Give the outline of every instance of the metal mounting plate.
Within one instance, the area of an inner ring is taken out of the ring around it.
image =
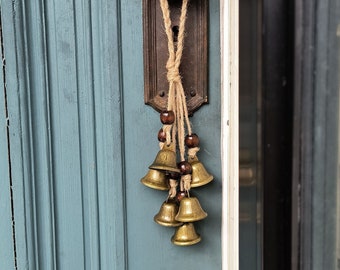
[[[207,84],[208,80],[208,68],[207,70],[208,52],[207,32],[208,26],[208,0],[195,0],[189,2],[186,26],[186,34],[184,44],[184,48],[180,70],[183,85],[187,99],[187,106],[190,115],[197,110],[201,105],[208,102]],[[167,39],[165,32],[161,8],[158,0],[143,0],[143,20],[144,42],[144,101],[158,111],[166,110],[167,104],[167,95],[169,86],[166,75],[167,71],[165,66],[168,58]],[[182,1],[178,0],[169,0],[169,4],[171,15],[172,27],[178,26]]]

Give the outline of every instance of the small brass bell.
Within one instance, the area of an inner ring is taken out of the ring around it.
[[[208,173],[203,165],[198,159],[196,156],[194,158],[190,159],[190,163],[192,166],[192,175],[191,186],[192,188],[202,186],[207,184],[213,180],[213,176]]]
[[[149,166],[150,169],[166,171],[173,172],[179,172],[181,171],[177,168],[176,155],[174,148],[174,147],[171,143],[168,147],[165,143],[162,150],[160,150],[157,155],[152,165]]]
[[[167,178],[165,172],[157,170],[150,169],[146,175],[141,179],[141,182],[146,186],[154,189],[161,190],[168,190],[169,188],[169,183]]]
[[[154,220],[157,223],[163,226],[172,227],[176,227],[181,225],[184,223],[175,220],[175,217],[178,211],[178,206],[176,203],[172,202],[164,202],[161,207],[159,213],[155,215]]]
[[[175,233],[172,237],[171,239],[172,243],[176,245],[183,246],[193,245],[201,241],[201,239],[200,235],[196,233],[193,223],[186,223],[181,226],[177,228]]]
[[[207,217],[207,213],[202,209],[200,204],[197,198],[195,197],[185,197],[180,201],[180,205],[178,213],[175,218],[177,221],[186,222],[192,222],[196,221],[201,220]]]

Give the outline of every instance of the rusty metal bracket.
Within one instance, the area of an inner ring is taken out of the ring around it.
[[[187,99],[187,105],[189,114],[193,114],[200,106],[208,102],[208,34],[208,0],[194,0],[189,3],[186,26],[185,48],[184,48],[180,70],[183,85]],[[169,86],[166,75],[167,71],[165,66],[168,58],[167,39],[164,29],[164,25],[159,0],[143,0],[144,61],[144,102],[158,111],[166,110],[167,96]],[[171,13],[171,18],[173,23],[172,28],[174,32],[174,39],[176,42],[176,34],[178,30],[181,2],[180,0],[169,0],[169,5]]]

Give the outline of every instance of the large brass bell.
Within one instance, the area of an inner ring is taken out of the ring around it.
[[[146,175],[141,179],[141,182],[146,186],[154,189],[161,190],[168,190],[169,188],[169,183],[167,178],[165,172],[157,170],[150,169]]]
[[[163,148],[159,151],[152,165],[149,166],[150,169],[175,172],[179,172],[181,171],[177,168],[176,155],[175,150],[173,145],[171,143],[168,147],[165,143],[163,147]]]
[[[201,220],[207,217],[207,213],[202,209],[200,204],[197,198],[195,197],[185,197],[180,201],[180,205],[178,213],[175,218],[177,221],[184,222],[192,222],[196,221]]]
[[[186,223],[181,226],[177,228],[175,233],[172,237],[171,239],[172,243],[176,245],[183,246],[193,245],[201,241],[201,239],[200,235],[196,233],[193,223]]]
[[[198,159],[196,156],[194,158],[190,159],[190,163],[192,166],[192,174],[191,187],[197,187],[202,186],[207,184],[213,180],[213,176],[208,173],[203,165]]]
[[[183,223],[176,220],[175,221],[175,217],[178,211],[178,205],[174,202],[164,202],[161,207],[159,213],[155,215],[154,220],[157,223],[163,226],[172,227],[176,227],[182,225]]]

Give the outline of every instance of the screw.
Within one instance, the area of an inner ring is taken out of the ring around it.
[[[197,96],[196,95],[196,91],[195,90],[191,90],[190,93],[191,97]]]

